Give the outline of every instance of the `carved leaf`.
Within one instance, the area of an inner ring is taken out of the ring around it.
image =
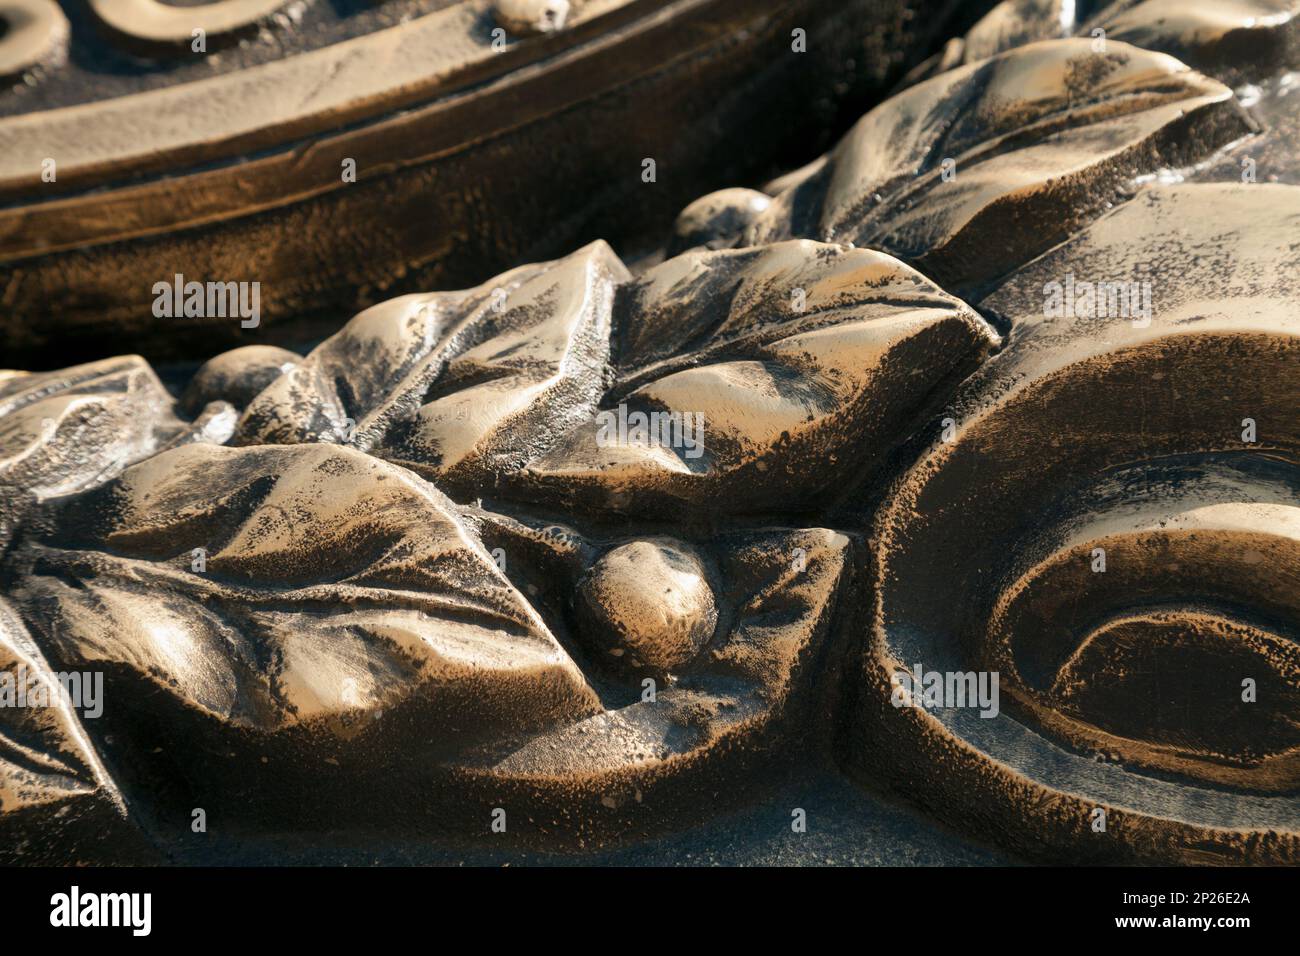
[[[131,463],[146,458],[170,442],[195,439],[222,440],[229,435],[234,417],[224,405],[215,404],[190,428],[172,415],[172,400],[148,364],[138,356],[125,356],[54,371],[37,373],[0,372],[0,546],[11,536],[20,518],[41,501],[90,489],[114,477]]]
[[[812,665],[831,631],[851,563],[851,545],[848,537],[823,528],[733,533],[721,538],[719,601],[728,608],[728,622],[706,651],[678,681],[664,687],[653,702],[643,700],[543,734],[477,769],[495,778],[522,779],[538,783],[560,778],[607,794],[612,786],[626,791],[630,776],[640,787],[660,778],[695,770],[701,762],[723,758],[729,751],[759,746],[764,734],[775,734],[782,719],[793,721],[796,712],[807,706],[818,677]]]
[[[463,482],[486,477],[510,462],[519,463],[548,447],[564,427],[587,415],[599,395],[607,354],[614,285],[628,277],[625,268],[605,243],[598,241],[555,263],[521,267],[473,290],[427,296],[403,296],[363,312],[255,399],[239,424],[238,443],[342,441],[397,461],[430,476]]]
[[[528,466],[519,482],[531,493],[569,497],[583,490],[614,510],[641,510],[668,499],[733,512],[779,505],[805,507],[816,495],[857,475],[917,426],[917,416],[955,374],[973,367],[999,339],[977,314],[892,257],[871,251],[794,241],[759,249],[687,252],[649,271],[621,299],[618,344],[619,380],[598,414]],[[636,414],[652,423],[643,435]]]
[[[1067,39],[1033,43],[937,76],[895,95],[862,118],[820,166],[778,196],[745,233],[746,245],[797,236],[871,246],[901,257],[952,289],[986,282],[1056,244],[1099,211],[1132,176],[1190,163],[1254,129],[1226,86],[1194,72],[1173,58],[1112,41],[1095,53],[1089,39]]]
[[[170,407],[170,397],[147,364],[137,356],[125,356],[51,372],[10,374],[0,380],[0,481],[6,486],[25,489],[38,500],[82,490],[109,479],[129,464],[152,453],[159,444],[155,431]]]
[[[15,611],[0,597],[0,721],[0,814],[94,793],[105,779],[97,757],[88,743],[66,696]]]
[[[442,713],[468,695],[491,720],[524,726],[592,712],[599,704],[575,666],[444,497],[413,474],[352,450],[321,445],[243,449],[193,445],[159,454],[93,494],[81,496],[60,516],[57,544],[32,542],[13,558],[20,571],[13,594],[52,656],[69,665],[116,665],[174,697],[177,705],[243,728],[272,731],[323,718],[408,704],[418,712]],[[196,571],[193,548],[206,549]]]

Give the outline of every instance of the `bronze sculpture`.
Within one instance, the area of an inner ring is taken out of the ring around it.
[[[1159,0],[1103,8],[1084,23],[1062,23],[1056,4],[1008,1],[861,119],[830,153],[761,190],[725,189],[689,204],[659,254],[627,263],[601,240],[460,291],[404,294],[367,308],[305,354],[258,343],[214,356],[174,393],[135,355],[0,378],[0,637],[10,673],[104,673],[104,714],[88,720],[72,704],[0,712],[0,821],[33,858],[150,858],[199,806],[248,830],[391,830],[432,838],[510,818],[523,845],[582,848],[685,825],[719,788],[740,788],[816,728],[850,777],[885,783],[928,812],[1025,857],[1075,861],[1295,863],[1300,839],[1295,728],[1300,662],[1296,654],[1300,353],[1294,309],[1300,194],[1295,180],[1294,7],[1231,25],[1176,21]],[[978,684],[979,707],[926,702],[926,673],[998,675],[1003,705]],[[1277,53],[1267,64],[1243,60],[1240,31]]]

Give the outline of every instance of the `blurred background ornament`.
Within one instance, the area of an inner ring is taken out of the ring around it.
[[[18,84],[0,93],[0,337],[6,365],[41,369],[132,349],[150,358],[205,358],[220,348],[244,344],[310,345],[365,305],[404,291],[469,285],[515,264],[558,255],[598,237],[635,258],[635,236],[661,233],[684,203],[720,184],[755,181],[811,156],[946,34],[979,13],[947,0],[585,0],[581,3],[420,0],[226,0],[206,3],[115,0],[63,4],[66,19],[52,0],[10,0],[0,6],[8,31],[0,40],[0,62],[18,68]],[[224,320],[154,317],[149,289],[178,272],[199,280],[261,282],[264,322],[255,336]],[[29,67],[54,62],[67,45],[66,64],[36,76]],[[647,157],[656,165],[653,183],[641,177]]]

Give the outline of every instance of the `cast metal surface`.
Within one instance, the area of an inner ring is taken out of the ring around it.
[[[895,0],[588,0],[572,3],[560,29],[527,30],[528,4],[491,5],[483,0],[295,0],[174,6],[151,0],[68,5],[72,36],[55,0],[10,0],[8,16],[20,23],[0,43],[21,64],[40,63],[0,99],[0,338],[12,364],[49,368],[132,348],[151,358],[206,359],[215,346],[299,342],[326,334],[357,309],[401,292],[479,282],[514,264],[559,255],[596,238],[651,244],[683,204],[721,180],[769,175],[792,148],[804,156],[827,142],[841,106],[881,90],[938,37],[951,16],[948,3]],[[263,282],[263,327],[255,336],[221,322],[158,320],[139,277],[176,275]],[[793,30],[804,29],[819,56],[792,51]],[[656,189],[645,190],[639,174],[646,158],[656,162]]]
[[[511,846],[582,851],[690,828],[809,749],[864,786],[885,787],[943,822],[1017,857],[1072,862],[1296,863],[1300,857],[1300,606],[1300,275],[1295,3],[1256,1],[1223,10],[1148,2],[1089,10],[1073,23],[1053,3],[1005,3],[867,114],[825,156],[759,190],[729,187],[688,204],[657,256],[629,265],[602,240],[498,275],[471,289],[403,294],[367,308],[305,354],[260,343],[220,353],[171,390],[140,356],[109,358],[56,371],[0,373],[0,666],[9,674],[104,673],[103,713],[92,718],[56,694],[48,708],[0,709],[0,831],[8,861],[187,858],[195,807],[240,836],[289,833],[304,844],[332,832],[473,843],[501,810]],[[912,669],[1001,675],[1001,710],[921,706],[898,680]]]

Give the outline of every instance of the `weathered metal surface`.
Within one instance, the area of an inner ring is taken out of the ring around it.
[[[305,845],[333,831],[454,842],[501,818],[503,847],[584,849],[681,828],[754,789],[796,752],[809,751],[1016,856],[1067,862],[1288,863],[1300,861],[1300,654],[1300,460],[1296,141],[1288,137],[1290,54],[1267,76],[1224,37],[1264,29],[1274,50],[1292,50],[1294,4],[1267,18],[1168,17],[1155,1],[1073,22],[1011,28],[1049,5],[1013,3],[959,44],[984,56],[930,64],[915,83],[876,106],[825,156],[757,190],[730,187],[698,198],[643,244],[672,252],[630,266],[603,240],[505,271],[474,288],[396,296],[364,310],[301,354],[270,346],[267,326],[165,386],[145,359],[126,355],[50,372],[0,372],[0,691],[23,675],[98,674],[105,684],[92,713],[59,697],[39,709],[0,710],[0,852],[13,861],[190,858],[193,807],[217,813],[235,838],[287,833]],[[162,299],[183,310],[191,292],[163,283]],[[1110,28],[1204,66],[1109,37]]]
[[[942,3],[815,0],[591,0],[574,6],[560,30],[509,32],[487,3],[410,0],[349,4],[255,2],[174,7],[147,0],[70,7],[71,43],[52,38],[45,63],[0,97],[0,334],[9,364],[52,366],[129,347],[152,357],[203,358],[210,344],[297,343],[328,330],[360,307],[401,291],[482,281],[503,267],[560,254],[590,239],[628,240],[663,227],[686,201],[719,182],[762,175],[823,143],[840,105],[881,89],[943,29]],[[264,327],[254,338],[229,325],[153,315],[151,286],[180,272],[192,279],[260,281]],[[21,42],[29,60],[36,24],[0,40],[0,50]],[[53,11],[53,0],[22,0],[33,17]],[[795,51],[794,31],[803,31],[808,52]],[[642,179],[647,159],[655,161],[654,182]]]

